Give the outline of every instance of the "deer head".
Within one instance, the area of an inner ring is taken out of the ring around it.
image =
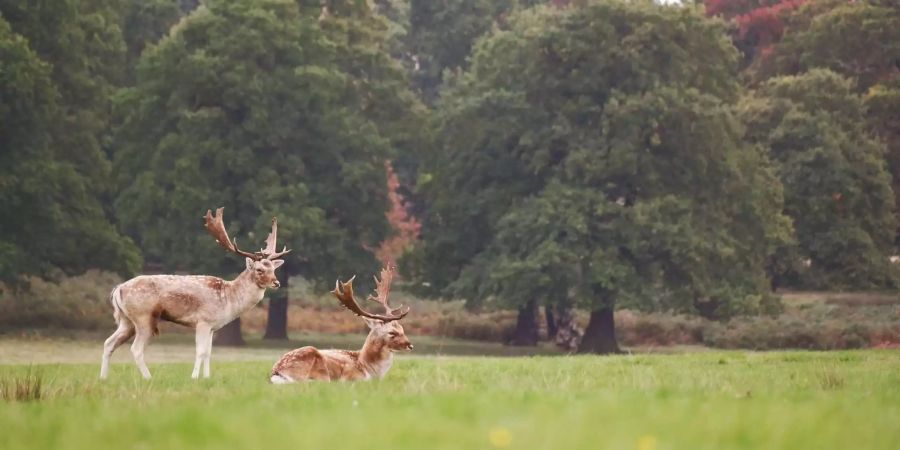
[[[277,252],[277,219],[273,216],[271,231],[266,240],[266,247],[258,252],[247,252],[238,248],[236,241],[229,238],[223,222],[223,208],[218,208],[214,215],[209,209],[204,217],[206,230],[212,235],[218,244],[228,251],[246,257],[246,270],[255,284],[261,288],[278,288],[280,284],[273,272],[285,262],[281,259],[276,259],[292,251],[284,247],[281,252]]]
[[[376,314],[363,310],[354,297],[352,285],[355,276],[345,283],[336,280],[336,287],[332,292],[344,307],[363,318],[370,329],[369,339],[381,340],[390,350],[410,350],[414,347],[406,336],[402,326],[398,322],[409,313],[409,308],[404,306],[394,309],[389,306],[388,297],[393,279],[395,267],[389,266],[381,270],[381,279],[375,276],[375,295],[370,295],[367,299],[381,305],[384,310],[384,314]]]

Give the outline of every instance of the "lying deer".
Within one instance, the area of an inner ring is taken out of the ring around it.
[[[377,295],[367,298],[382,305],[385,311],[384,315],[370,313],[362,309],[354,298],[352,284],[354,277],[346,283],[336,282],[336,287],[332,292],[343,306],[364,319],[370,330],[362,349],[358,351],[336,350],[321,350],[308,346],[293,350],[282,356],[272,369],[270,381],[276,384],[283,384],[311,380],[333,381],[338,380],[346,381],[365,380],[383,377],[391,367],[393,360],[393,352],[400,350],[412,350],[413,346],[398,321],[408,314],[409,309],[405,307],[391,309],[388,303],[388,296],[392,282],[394,267],[381,270],[381,280],[375,278]]]
[[[277,258],[291,251],[285,248],[280,252],[276,252],[277,220],[273,217],[271,231],[266,240],[266,248],[258,252],[246,252],[239,249],[235,241],[229,239],[223,221],[223,208],[219,208],[214,216],[207,210],[204,226],[222,248],[246,258],[246,269],[232,281],[210,276],[187,276],[165,275],[138,276],[115,287],[110,296],[118,329],[105,341],[100,374],[101,379],[107,378],[110,358],[114,351],[133,336],[135,337],[131,349],[135,362],[144,378],[149,379],[151,375],[144,361],[144,351],[151,337],[158,334],[158,321],[163,320],[194,328],[196,332],[196,358],[191,378],[198,378],[202,364],[204,378],[210,377],[210,360],[213,332],[221,328],[261,301],[267,288],[276,288],[280,286],[274,272],[284,261]]]

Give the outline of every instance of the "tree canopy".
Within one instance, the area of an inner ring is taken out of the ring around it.
[[[648,0],[48,0],[33,2],[0,0],[0,279],[5,287],[34,276],[49,277],[97,268],[133,274],[143,269],[228,274],[243,267],[204,234],[201,218],[206,209],[225,206],[230,232],[247,248],[262,244],[271,216],[279,217],[282,242],[294,248],[281,273],[321,281],[372,271],[380,264],[399,260],[404,281],[430,295],[464,299],[469,307],[519,309],[515,343],[536,343],[538,307],[544,306],[552,329],[563,329],[570,349],[579,341],[573,308],[591,309],[590,325],[581,344],[583,351],[616,351],[612,316],[616,307],[696,313],[715,319],[777,308],[771,287],[866,289],[896,288],[897,208],[900,202],[900,14],[895,0],[708,0],[673,4]],[[284,288],[270,302],[267,336],[286,338]]]
[[[122,190],[116,203],[122,225],[139,241],[147,257],[173,267],[206,267],[225,258],[209,240],[201,253],[195,243],[203,228],[187,228],[190,223],[200,224],[198,205],[231,205],[229,223],[240,228],[234,233],[240,240],[256,246],[252,230],[262,230],[272,215],[279,215],[283,238],[296,249],[292,256],[305,274],[319,278],[371,267],[373,258],[364,246],[380,243],[387,231],[384,162],[391,149],[375,122],[367,117],[352,74],[342,65],[336,48],[313,16],[302,14],[295,1],[236,1],[210,1],[187,17],[157,46],[146,52],[138,67],[136,86],[120,93],[117,106],[123,109],[125,120],[117,136],[116,161]]]
[[[706,5],[707,13],[731,19],[735,22],[735,44],[744,51],[747,58],[746,78],[754,85],[780,75],[798,75],[816,68],[828,69],[853,80],[854,90],[863,95],[864,106],[868,115],[867,125],[878,137],[887,143],[887,159],[893,178],[895,209],[900,208],[900,132],[897,125],[900,121],[900,91],[897,86],[900,75],[900,10],[895,0],[862,0],[858,1],[828,0],[801,1],[795,0],[707,0]]]
[[[436,141],[428,190],[432,204],[424,226],[423,277],[447,294],[473,300],[491,298],[513,306],[537,298],[549,301],[568,298],[592,309],[610,308],[617,300],[648,308],[661,307],[700,311],[710,315],[727,315],[758,304],[768,292],[764,270],[768,256],[787,235],[789,224],[781,214],[781,190],[763,153],[741,143],[740,129],[728,106],[736,100],[736,54],[716,21],[708,20],[692,10],[622,2],[606,2],[570,9],[539,8],[514,17],[508,30],[497,31],[477,45],[470,70],[443,94],[435,127]]]
[[[0,58],[0,76],[2,80],[0,108],[0,208],[3,212],[0,222],[0,279],[15,282],[20,274],[50,275],[59,270],[68,273],[77,273],[93,267],[114,270],[124,274],[136,272],[140,267],[140,253],[131,241],[118,233],[109,220],[101,200],[107,192],[110,167],[102,148],[108,117],[108,96],[113,91],[116,73],[108,68],[117,61],[121,49],[112,11],[99,2],[89,5],[59,1],[38,3],[0,2],[0,42],[3,54]]]
[[[801,75],[769,79],[741,104],[741,114],[747,124],[749,139],[768,149],[772,159],[778,163],[778,171],[785,191],[785,212],[795,223],[798,249],[793,261],[784,265],[800,272],[801,280],[795,280],[814,288],[865,289],[894,285],[890,267],[886,262],[891,254],[895,221],[890,177],[884,162],[885,146],[867,132],[862,98],[854,92],[853,82],[825,69],[817,69]],[[797,259],[809,259],[809,270],[798,269]]]

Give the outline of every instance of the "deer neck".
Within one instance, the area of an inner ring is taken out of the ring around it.
[[[373,337],[374,333],[370,333],[365,343],[359,353],[359,363],[371,378],[380,378],[384,376],[390,368],[392,364],[393,354],[386,344]]]
[[[224,295],[226,302],[228,303],[230,315],[236,318],[260,302],[264,296],[266,288],[258,286],[252,278],[252,274],[249,270],[245,270],[227,285]]]

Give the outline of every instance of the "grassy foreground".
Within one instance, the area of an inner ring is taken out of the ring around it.
[[[148,357],[155,378],[147,383],[139,379],[133,364],[114,364],[109,382],[97,381],[97,364],[0,365],[0,384],[39,373],[43,381],[40,400],[0,402],[0,449],[73,448],[330,448],[387,449],[410,448],[677,449],[782,448],[838,449],[855,448],[900,448],[900,351],[874,350],[827,353],[783,352],[711,352],[668,355],[503,358],[485,357],[402,357],[383,381],[351,384],[307,384],[278,387],[265,383],[271,361],[213,361],[213,379],[196,382],[189,379],[190,364],[156,364]]]

